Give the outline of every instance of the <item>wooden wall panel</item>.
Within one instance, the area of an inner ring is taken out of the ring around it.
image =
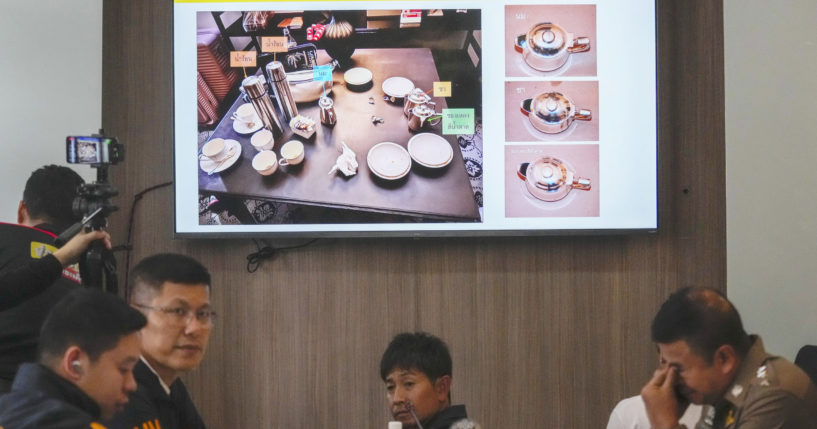
[[[722,8],[721,2],[659,0],[659,233],[651,235],[555,237],[411,239],[332,239],[276,255],[252,275],[245,271],[245,256],[256,249],[250,240],[173,240],[172,189],[166,188],[149,193],[138,205],[135,216],[133,261],[158,251],[179,251],[200,259],[213,272],[213,300],[221,315],[203,365],[184,378],[209,427],[333,427],[382,428],[388,419],[384,391],[378,372],[379,356],[392,335],[400,331],[423,329],[441,336],[451,345],[454,361],[453,401],[467,404],[470,414],[488,428],[547,427],[578,428],[603,427],[615,401],[638,392],[653,370],[655,357],[648,331],[653,312],[672,290],[691,284],[725,288],[725,239]],[[118,203],[123,209],[111,218],[115,241],[124,241],[132,196],[143,189],[172,179],[172,2],[105,0],[104,5],[103,126],[127,145],[127,161],[111,171],[112,183],[122,191]]]

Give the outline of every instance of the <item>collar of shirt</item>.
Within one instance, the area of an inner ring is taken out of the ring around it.
[[[150,364],[144,357],[145,356],[140,356],[141,361],[145,364],[150,371],[156,376],[161,386],[165,392],[169,395],[170,395],[170,388],[165,383],[155,370],[154,370]]]

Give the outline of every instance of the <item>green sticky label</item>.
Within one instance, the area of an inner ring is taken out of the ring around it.
[[[329,65],[322,66],[318,66],[313,68],[313,81],[332,81],[332,67]]]
[[[443,134],[473,134],[474,130],[475,116],[474,109],[470,108],[458,108],[454,109],[443,109],[442,114],[442,129]]]

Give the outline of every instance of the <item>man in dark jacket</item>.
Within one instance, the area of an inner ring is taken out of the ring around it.
[[[390,410],[394,419],[400,421],[404,428],[418,428],[418,422],[425,429],[449,429],[454,423],[468,418],[464,405],[451,405],[450,392],[452,380],[452,361],[447,346],[441,339],[423,332],[398,334],[392,340],[381,358],[380,369],[381,378],[385,382]]]
[[[210,304],[210,276],[206,268],[194,259],[184,255],[167,253],[149,256],[138,263],[130,273],[130,304],[145,313],[148,323],[141,333],[141,359],[134,370],[138,388],[125,410],[108,423],[111,429],[127,429],[151,427],[158,429],[205,429],[205,425],[179,376],[198,366],[205,354],[215,316]]]
[[[43,324],[37,362],[23,364],[17,374],[11,392],[0,397],[0,427],[7,429],[96,429],[105,428],[96,420],[109,418],[124,407],[128,400],[128,395],[137,388],[132,371],[139,357],[139,331],[146,323],[145,317],[114,295],[91,289],[77,289],[68,294],[56,304]]]
[[[80,283],[78,269],[50,255],[57,249],[53,245],[54,237],[80,218],[73,213],[72,204],[78,188],[84,181],[76,172],[66,167],[51,165],[35,170],[27,180],[17,214],[18,225],[0,223],[0,278],[4,279],[0,287],[2,307],[0,311],[0,393],[7,391],[20,363],[34,360],[39,330],[46,315],[56,302]]]

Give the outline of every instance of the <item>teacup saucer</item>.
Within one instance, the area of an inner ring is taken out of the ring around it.
[[[263,127],[263,124],[256,114],[252,127],[249,127],[244,123],[238,120],[233,120],[233,127],[234,131],[240,134],[250,134],[255,132],[259,130]]]
[[[226,139],[225,151],[231,154],[226,158],[220,161],[214,161],[203,156],[199,161],[200,168],[206,173],[210,174],[219,173],[231,167],[241,156],[242,146],[236,140]]]

